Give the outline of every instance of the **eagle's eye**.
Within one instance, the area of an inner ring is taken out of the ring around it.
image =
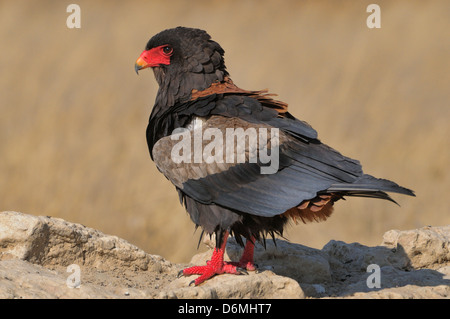
[[[162,49],[163,53],[166,55],[171,55],[173,53],[173,49],[172,47],[167,45],[166,47],[165,45]]]

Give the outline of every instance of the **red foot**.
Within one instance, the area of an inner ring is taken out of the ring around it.
[[[212,261],[208,261],[206,266],[195,266],[187,268],[182,271],[182,275],[186,276],[191,275],[202,275],[196,279],[192,282],[190,284],[194,283],[196,286],[216,275],[226,273],[239,275],[244,273],[244,271],[238,267],[229,263],[224,262],[220,263],[213,263]]]
[[[241,258],[239,262],[231,262],[232,265],[245,269],[249,271],[254,271],[256,270],[256,266],[255,266],[253,257],[254,255],[254,238],[250,239],[252,240],[247,240],[245,248]]]
[[[247,274],[245,270],[254,270],[256,269],[253,263],[253,250],[254,246],[252,242],[248,241],[244,250],[244,254],[239,262],[224,262],[223,258],[228,234],[226,233],[223,240],[222,247],[214,249],[213,254],[210,261],[208,261],[206,266],[195,266],[184,269],[179,274],[180,277],[182,275],[187,276],[196,274],[201,276],[190,283],[190,284],[194,283],[196,286],[215,275],[224,273],[240,275],[241,274]]]

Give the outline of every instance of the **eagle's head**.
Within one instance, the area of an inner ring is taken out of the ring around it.
[[[182,27],[172,28],[161,32],[152,37],[148,42],[145,49],[135,63],[135,68],[136,72],[146,68],[152,68],[156,79],[159,85],[158,95],[155,103],[165,107],[172,107],[176,102],[189,100],[192,90],[202,91],[215,82],[221,82],[228,73],[224,63],[224,51],[218,43],[212,40],[209,34],[205,31],[198,29]]]

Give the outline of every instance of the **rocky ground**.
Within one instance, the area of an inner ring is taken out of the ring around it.
[[[16,212],[1,212],[0,217],[0,298],[450,298],[450,226],[430,227],[404,231],[391,230],[385,233],[380,246],[370,247],[355,243],[350,244],[338,241],[331,241],[319,250],[281,240],[267,241],[267,247],[256,246],[255,259],[259,271],[240,276],[230,275],[217,276],[198,287],[187,286],[193,277],[177,278],[177,273],[187,265],[175,264],[159,256],[149,254],[120,238],[104,234],[94,229],[56,218],[28,215]],[[237,260],[242,249],[230,238],[227,248],[227,258]],[[207,252],[193,257],[191,263],[203,264],[212,252]],[[204,244],[211,246],[211,241],[208,237]]]

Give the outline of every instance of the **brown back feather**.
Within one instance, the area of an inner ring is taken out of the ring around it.
[[[256,91],[251,91],[242,89],[236,86],[233,82],[229,77],[225,77],[223,81],[221,82],[214,83],[209,87],[204,90],[200,91],[196,90],[192,90],[191,95],[191,100],[194,100],[198,98],[203,97],[214,94],[239,94],[246,95],[252,97],[256,99],[264,106],[272,108],[276,110],[283,117],[288,110],[288,104],[284,102],[276,100],[271,98],[277,94],[268,93],[267,89]]]

